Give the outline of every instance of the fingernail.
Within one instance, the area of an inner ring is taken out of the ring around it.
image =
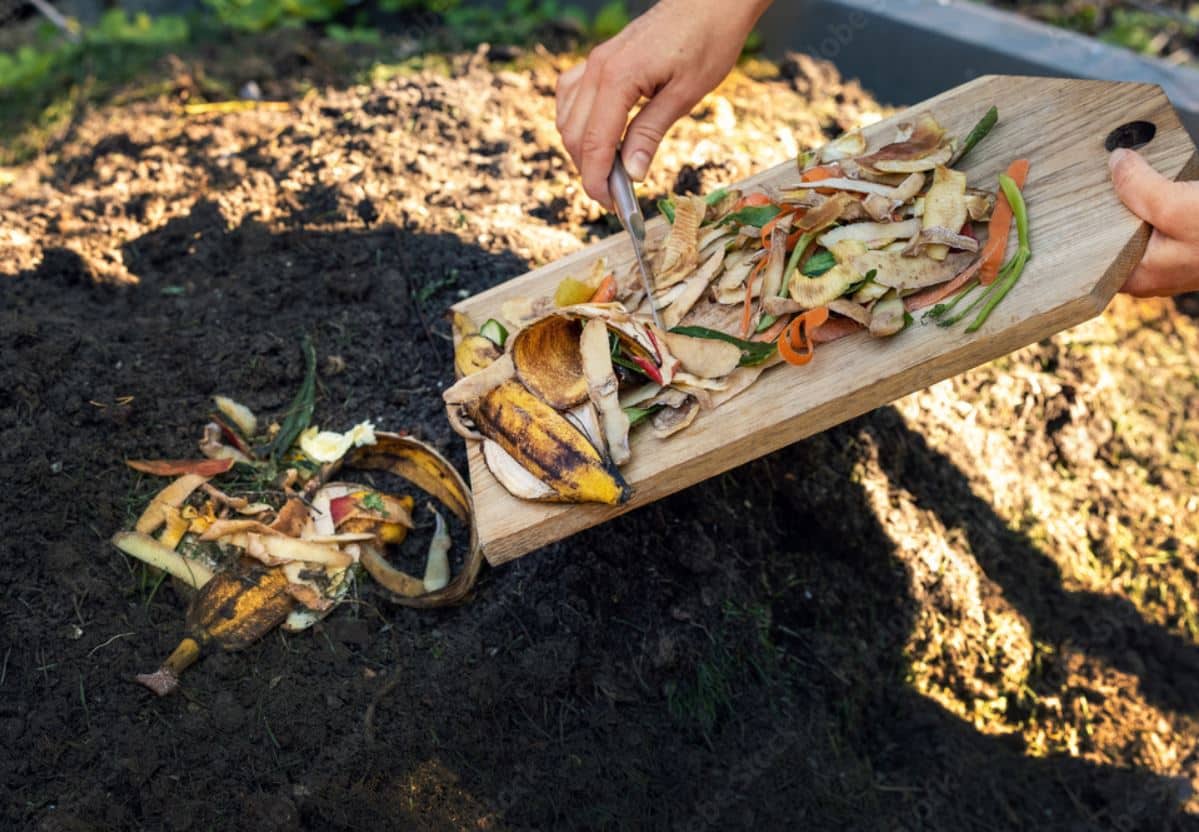
[[[630,158],[624,160],[626,168],[631,178],[638,181],[643,180],[647,174],[650,161],[650,154],[643,150],[638,150],[632,154]]]
[[[1109,155],[1109,168],[1113,170],[1132,152],[1125,148],[1117,148]]]

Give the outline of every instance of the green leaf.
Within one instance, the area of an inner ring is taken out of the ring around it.
[[[490,340],[497,346],[501,348],[504,347],[509,333],[505,327],[497,320],[493,318],[487,320],[479,330],[479,334]]]
[[[984,138],[991,132],[998,120],[998,109],[993,105],[971,131],[966,138],[954,164],[959,162]]]
[[[672,224],[674,223],[675,215],[675,206],[673,200],[669,198],[665,198],[658,201],[657,205],[662,215],[666,217],[668,221]]]
[[[361,501],[363,508],[381,513],[385,516],[387,515],[382,495],[377,492],[370,492],[365,495]]]
[[[709,207],[717,204],[727,196],[729,192],[727,188],[722,187],[711,193],[704,200]]]
[[[729,214],[720,224],[731,222],[761,228],[777,216],[780,212],[780,207],[775,205],[767,205],[763,206],[749,206]]]
[[[302,344],[305,360],[305,376],[297,394],[290,407],[287,416],[271,444],[269,450],[270,457],[276,461],[284,455],[300,435],[310,424],[315,404],[316,358],[315,348],[309,336],[305,335]]]
[[[648,376],[643,368],[639,365],[621,355],[613,354],[612,359],[613,363],[647,378]]]
[[[774,354],[776,348],[775,343],[747,341],[717,330],[696,326],[679,326],[669,330],[673,333],[694,337],[725,341],[739,347],[743,351],[739,366],[754,366],[763,362]]]
[[[866,273],[862,279],[850,285],[842,295],[852,295],[873,281],[877,274],[877,269],[872,269]]]
[[[818,277],[835,267],[837,262],[831,251],[823,249],[813,254],[803,265],[801,272],[804,276],[811,277]]]
[[[777,317],[770,315],[764,315],[759,321],[755,329],[755,333],[760,333],[765,331],[775,324],[777,321]]]
[[[631,428],[651,417],[657,412],[662,409],[663,405],[655,405],[648,408],[630,407],[622,408],[629,420],[629,427]]]

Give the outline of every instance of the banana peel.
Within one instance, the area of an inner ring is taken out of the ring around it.
[[[459,378],[468,376],[487,368],[500,357],[501,352],[494,342],[482,335],[473,333],[462,337],[455,349],[455,370]]]
[[[514,336],[510,351],[517,376],[527,389],[557,410],[568,410],[588,400],[588,385],[584,374],[580,347],[581,325],[569,317],[551,315],[527,327]]]
[[[482,434],[496,443],[523,467],[551,488],[557,502],[597,502],[615,506],[627,500],[630,490],[614,465],[598,451],[588,438],[556,410],[516,380],[508,380],[466,406],[468,414]]]
[[[441,588],[433,589],[434,582],[427,571],[425,579],[419,579],[391,565],[375,548],[364,544],[360,561],[364,569],[389,592],[394,603],[413,608],[430,608],[458,604],[469,598],[483,563],[483,554],[478,542],[472,495],[461,475],[443,456],[430,446],[411,437],[396,434],[376,432],[376,444],[356,449],[346,460],[346,466],[353,469],[387,471],[410,482],[435,498],[469,528],[469,545],[461,570]],[[430,552],[430,562],[438,555],[432,548],[447,545],[441,535],[435,535]]]
[[[266,567],[244,556],[233,566],[217,574],[201,587],[189,608],[186,621],[188,634],[156,672],[136,676],[137,681],[161,697],[178,688],[180,674],[200,657],[205,648],[215,644],[226,651],[237,651],[247,647],[282,623],[297,605],[289,590],[289,582],[281,567]]]

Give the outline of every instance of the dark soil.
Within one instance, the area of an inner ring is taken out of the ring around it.
[[[302,374],[301,335],[312,334],[323,362],[317,421],[340,429],[364,418],[429,439],[461,466],[465,451],[445,425],[437,394],[453,378],[446,309],[452,302],[573,249],[608,226],[579,192],[552,130],[553,60],[544,57],[504,68],[466,55],[450,69],[319,89],[289,110],[184,118],[169,97],[90,112],[0,194],[0,459],[4,469],[0,683],[0,827],[47,830],[152,829],[1160,829],[1194,827],[1199,661],[1194,604],[1196,451],[1199,447],[1199,332],[1170,305],[1122,306],[1105,318],[484,575],[469,605],[426,613],[390,606],[369,583],[310,634],[270,637],[242,653],[210,655],[186,675],[181,694],[158,700],[131,680],[159,663],[180,638],[185,600],[167,583],[154,593],[144,571],[108,545],[155,485],[124,467],[125,457],[190,457],[212,393],[228,393],[266,416],[284,411]],[[867,96],[825,68],[796,60],[785,79],[736,76],[669,139],[648,195],[682,184],[730,182],[878,112]]]

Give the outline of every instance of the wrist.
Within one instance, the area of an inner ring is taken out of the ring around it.
[[[659,0],[654,8],[674,14],[684,15],[689,18],[702,17],[712,19],[718,26],[731,34],[736,33],[742,38],[747,37],[760,18],[771,5],[774,0],[736,0],[732,3],[727,0]]]

